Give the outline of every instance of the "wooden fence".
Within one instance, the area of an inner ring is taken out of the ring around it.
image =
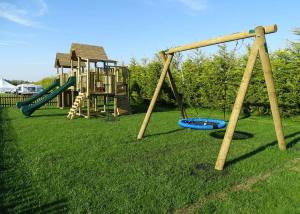
[[[31,95],[25,95],[7,94],[0,94],[0,107],[15,107],[17,102],[24,101],[29,98],[33,96]],[[57,106],[57,99],[55,96],[55,98],[51,100],[46,104],[43,107]],[[41,97],[33,102],[34,103],[36,103],[45,97]]]

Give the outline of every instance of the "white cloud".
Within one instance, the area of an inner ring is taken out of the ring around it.
[[[15,4],[10,3],[6,2],[0,2],[0,17],[15,23],[26,26],[35,26],[39,23],[33,20],[33,16],[43,16],[48,11],[48,7],[44,0],[35,0],[34,3],[38,6],[38,10],[36,11],[30,11],[19,7]]]
[[[203,0],[177,0],[178,2],[182,4],[189,9],[196,12],[197,11],[201,11],[206,9],[206,2]]]
[[[2,2],[1,4],[0,2],[0,17],[4,18],[10,21],[23,25],[27,26],[31,26],[35,23],[34,22],[27,18],[27,11],[22,9],[17,8],[16,5],[9,3]]]

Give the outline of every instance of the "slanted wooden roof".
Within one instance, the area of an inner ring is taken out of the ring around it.
[[[66,53],[56,53],[55,66],[55,68],[62,67],[66,68],[70,68],[71,66],[71,61],[70,54]],[[73,67],[76,67],[76,63],[75,66]]]
[[[103,47],[99,46],[91,45],[84,44],[72,43],[70,52],[71,56],[74,61],[77,61],[79,56],[82,60],[86,60],[88,59],[92,61],[111,61],[113,60],[108,60],[108,58]]]
[[[71,57],[69,53],[57,53],[56,55],[55,64],[55,68],[61,67],[66,68],[71,68]],[[78,63],[73,62],[73,68],[77,68]],[[81,64],[81,66],[85,67],[85,63]]]

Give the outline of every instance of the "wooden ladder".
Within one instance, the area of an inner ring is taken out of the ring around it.
[[[79,109],[83,103],[85,99],[85,93],[79,93],[79,94],[76,98],[73,105],[72,106],[69,111],[67,118],[71,120],[72,119],[76,116],[76,114],[79,110]]]

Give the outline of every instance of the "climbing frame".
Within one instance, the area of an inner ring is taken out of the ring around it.
[[[83,44],[73,43],[70,49],[71,63],[71,67],[77,67],[76,73],[72,74],[76,76],[76,91],[84,94],[84,102],[81,103],[81,107],[77,109],[69,109],[73,111],[75,110],[80,112],[76,114],[90,119],[91,115],[97,116],[98,114],[105,113],[107,108],[109,98],[114,98],[114,111],[113,115],[116,116],[126,113],[121,109],[127,109],[127,112],[130,112],[129,99],[129,70],[124,66],[118,66],[117,61],[109,59],[103,47],[99,46]],[[103,109],[98,108],[98,101],[102,100],[104,101]],[[129,102],[124,101],[125,99]]]

